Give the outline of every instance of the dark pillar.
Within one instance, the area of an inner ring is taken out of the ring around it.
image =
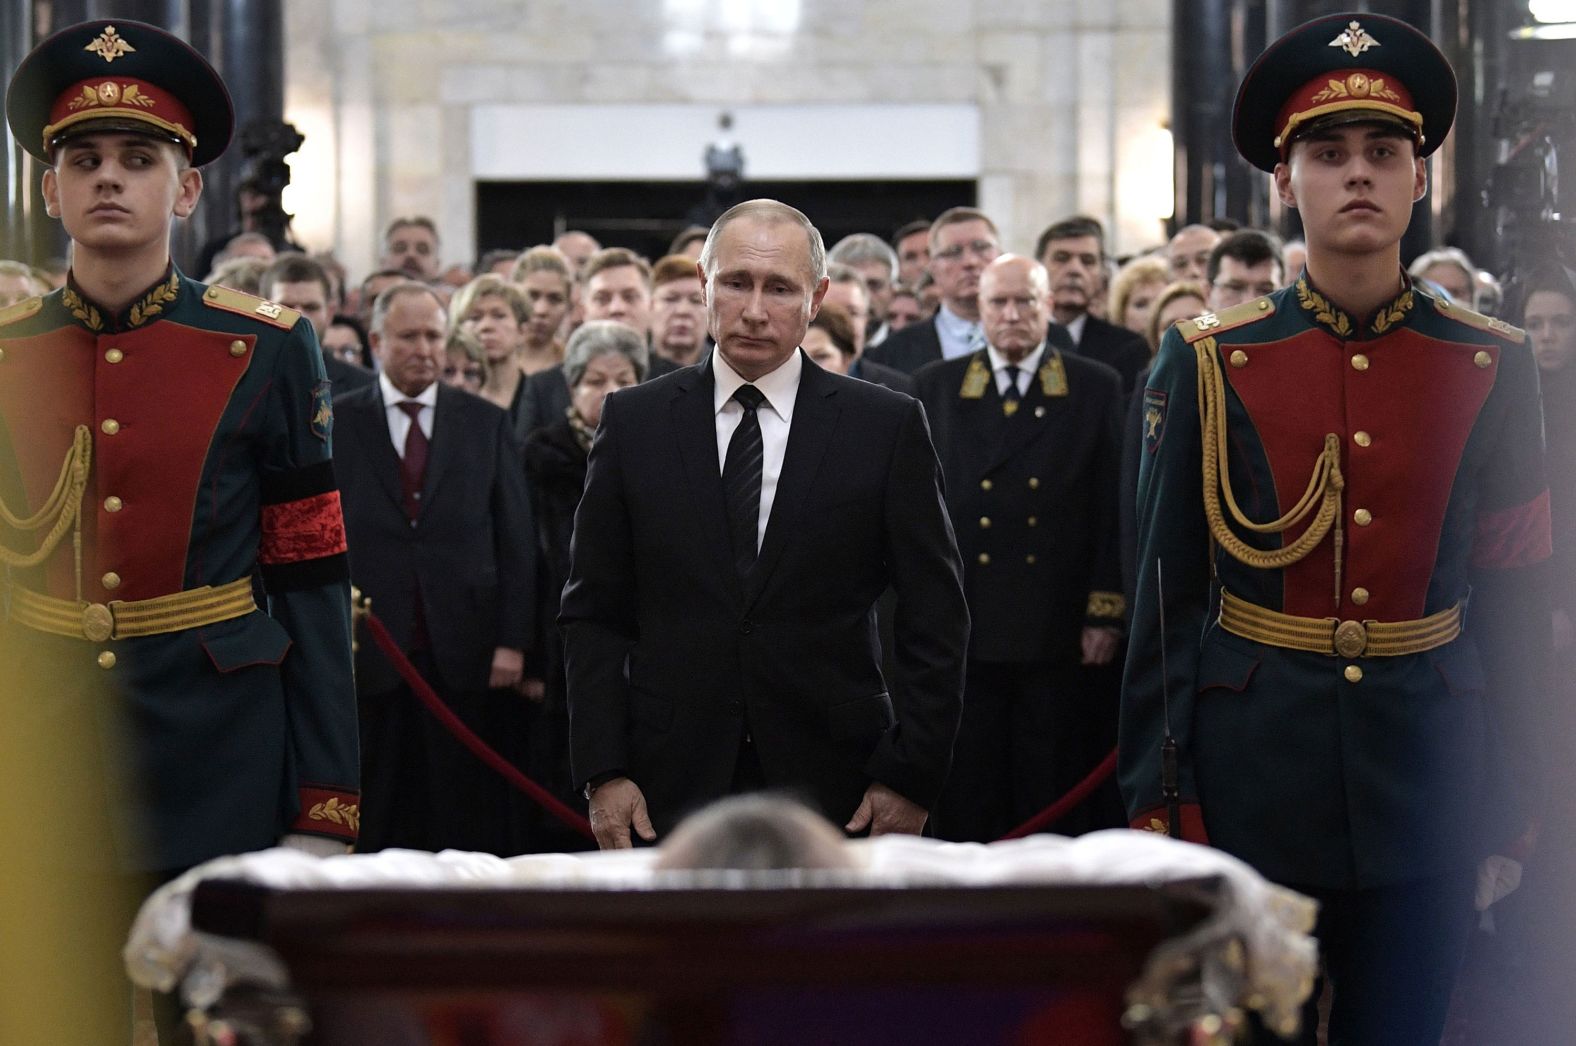
[[[8,123],[4,135],[3,159],[5,184],[3,224],[0,224],[0,257],[35,264],[45,261],[52,254],[49,227],[52,223],[44,214],[38,188],[37,164],[11,135]],[[33,5],[31,0],[0,0],[0,64],[7,72],[7,80],[34,43]]]
[[[1265,43],[1266,8],[1264,0],[1175,0],[1173,7],[1173,129],[1176,152],[1176,205],[1173,227],[1224,217],[1258,225],[1268,220],[1268,187],[1266,178],[1239,157],[1231,141],[1230,126],[1233,101],[1240,80]]]
[[[280,0],[191,0],[191,43],[209,59],[226,83],[235,106],[236,136],[224,157],[205,168],[205,193],[198,212],[191,221],[193,248],[188,264],[193,262],[200,245],[233,229],[238,221],[234,196],[247,161],[241,139],[248,125],[260,122],[278,123],[283,120],[284,14]],[[206,274],[194,272],[199,280]]]

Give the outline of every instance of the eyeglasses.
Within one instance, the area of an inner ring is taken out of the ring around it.
[[[931,257],[952,261],[961,259],[966,250],[978,257],[984,259],[993,258],[999,250],[998,244],[992,241],[976,240],[966,244],[956,244],[935,252]]]

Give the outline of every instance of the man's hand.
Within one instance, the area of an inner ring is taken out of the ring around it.
[[[1496,855],[1485,858],[1479,865],[1475,902],[1476,911],[1484,912],[1520,887],[1523,871],[1521,863],[1509,857]]]
[[[521,651],[509,648],[499,647],[494,651],[489,682],[490,688],[516,688],[521,681],[524,667],[524,657]]]
[[[1564,609],[1555,609],[1552,614],[1553,634],[1553,648],[1557,651],[1566,650],[1576,644],[1576,628],[1569,614]]]
[[[1118,650],[1122,633],[1119,629],[1108,627],[1096,627],[1090,626],[1083,629],[1081,635],[1082,665],[1104,666],[1112,662]]]
[[[853,833],[861,832],[868,826],[871,837],[891,833],[919,835],[928,817],[928,811],[883,784],[872,782],[868,787],[856,811],[846,826],[846,830]]]
[[[618,777],[601,784],[592,791],[589,808],[589,819],[600,850],[632,848],[630,832],[631,824],[644,841],[655,841],[656,833],[650,821],[644,796],[638,785],[627,777]]]
[[[525,677],[521,679],[518,688],[520,693],[529,701],[540,704],[545,700],[545,680],[538,678]]]

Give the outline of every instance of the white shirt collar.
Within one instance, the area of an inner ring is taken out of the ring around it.
[[[1075,345],[1080,344],[1089,314],[1081,313],[1067,324],[1063,325]]]
[[[961,340],[967,340],[970,334],[981,327],[978,322],[965,319],[950,309],[946,303],[942,303],[937,313],[937,323],[940,328]]]
[[[438,391],[438,381],[431,382],[418,396],[410,397],[395,388],[385,372],[379,371],[378,378],[382,397],[387,409],[395,409],[399,403],[409,400],[414,400],[429,408],[435,408]]]
[[[714,412],[719,414],[731,400],[736,390],[744,384],[753,384],[764,396],[767,404],[785,423],[790,423],[797,391],[803,368],[803,356],[798,348],[778,368],[749,383],[729,365],[719,348],[711,353],[715,379]]]
[[[1034,374],[1038,369],[1045,350],[1045,343],[1042,339],[1040,344],[1020,361],[1017,365],[1021,373]],[[987,344],[986,349],[993,373],[1001,373],[1009,364],[1008,358],[992,345]]]

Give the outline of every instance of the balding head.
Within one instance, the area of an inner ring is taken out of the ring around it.
[[[1172,281],[1185,280],[1201,283],[1206,283],[1209,255],[1222,238],[1220,233],[1209,227],[1201,224],[1192,224],[1182,228],[1170,240],[1167,247],[1167,257]]]
[[[988,342],[1014,364],[1028,355],[1044,340],[1050,317],[1050,285],[1047,270],[1039,261],[1007,253],[997,258],[986,267],[981,277],[979,295],[981,322]]]

